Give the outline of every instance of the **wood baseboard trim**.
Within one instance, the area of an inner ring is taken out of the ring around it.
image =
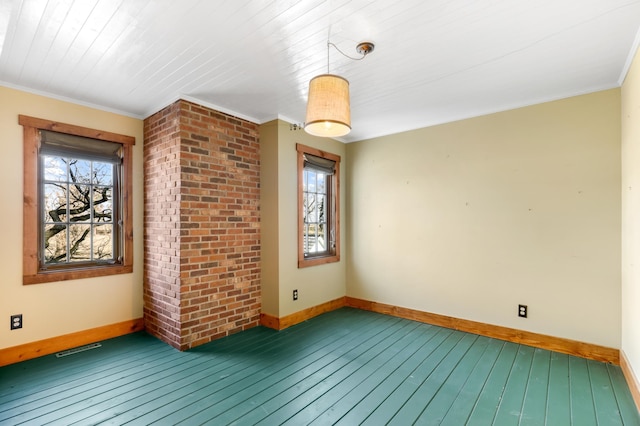
[[[319,305],[308,308],[281,318],[262,313],[260,317],[260,325],[277,330],[282,330],[327,312],[335,310],[346,306],[346,297],[342,297]]]
[[[279,318],[268,314],[262,313],[261,312],[260,317],[259,324],[265,327],[270,328],[276,330],[280,330],[280,322]]]
[[[375,302],[350,297],[346,297],[346,306],[404,318],[430,324],[498,339],[577,356],[610,363],[620,365],[620,350],[587,343],[499,326],[467,320]]]
[[[634,372],[623,350],[620,350],[620,366],[630,390],[631,393],[636,406],[640,413],[640,378]]]
[[[142,330],[144,329],[144,318],[140,318],[73,333],[29,343],[3,349],[0,349],[0,366],[3,366],[43,356],[107,339],[116,337]]]

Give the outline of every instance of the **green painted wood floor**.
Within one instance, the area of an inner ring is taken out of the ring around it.
[[[127,424],[298,425],[383,425],[438,424],[447,425],[640,425],[640,417],[619,367],[369,312],[343,308],[279,332],[258,327],[182,353],[142,332],[101,342],[103,347],[60,358],[52,355],[0,368],[0,424],[66,425]]]

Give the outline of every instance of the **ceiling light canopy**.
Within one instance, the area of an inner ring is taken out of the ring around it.
[[[332,44],[343,56],[353,60],[360,60],[373,51],[374,47],[373,43],[367,42],[358,44],[356,50],[363,56],[359,58],[353,58],[345,54],[332,43],[327,42],[327,74],[319,75],[310,80],[305,125],[304,130],[311,135],[323,137],[339,137],[344,136],[350,132],[351,126],[349,83],[345,78],[329,73],[329,48]]]

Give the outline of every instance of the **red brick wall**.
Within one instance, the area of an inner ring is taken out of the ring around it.
[[[259,321],[260,305],[259,142],[257,125],[186,101],[179,101],[145,120],[145,320],[148,330],[173,346],[183,350],[241,330],[256,326]]]
[[[175,347],[180,347],[180,234],[179,214],[180,208],[180,144],[179,119],[180,105],[176,103],[144,120],[144,308],[145,326],[148,331]]]

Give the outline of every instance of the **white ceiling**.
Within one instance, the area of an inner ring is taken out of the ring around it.
[[[308,81],[315,75],[327,72],[327,39],[354,57],[356,44],[364,40],[372,40],[376,50],[362,61],[350,61],[331,48],[330,71],[351,80],[352,132],[342,140],[349,142],[619,86],[638,43],[640,23],[640,0],[226,0],[0,0],[0,84],[144,118],[181,97],[260,123],[279,117],[291,122],[304,122]]]

